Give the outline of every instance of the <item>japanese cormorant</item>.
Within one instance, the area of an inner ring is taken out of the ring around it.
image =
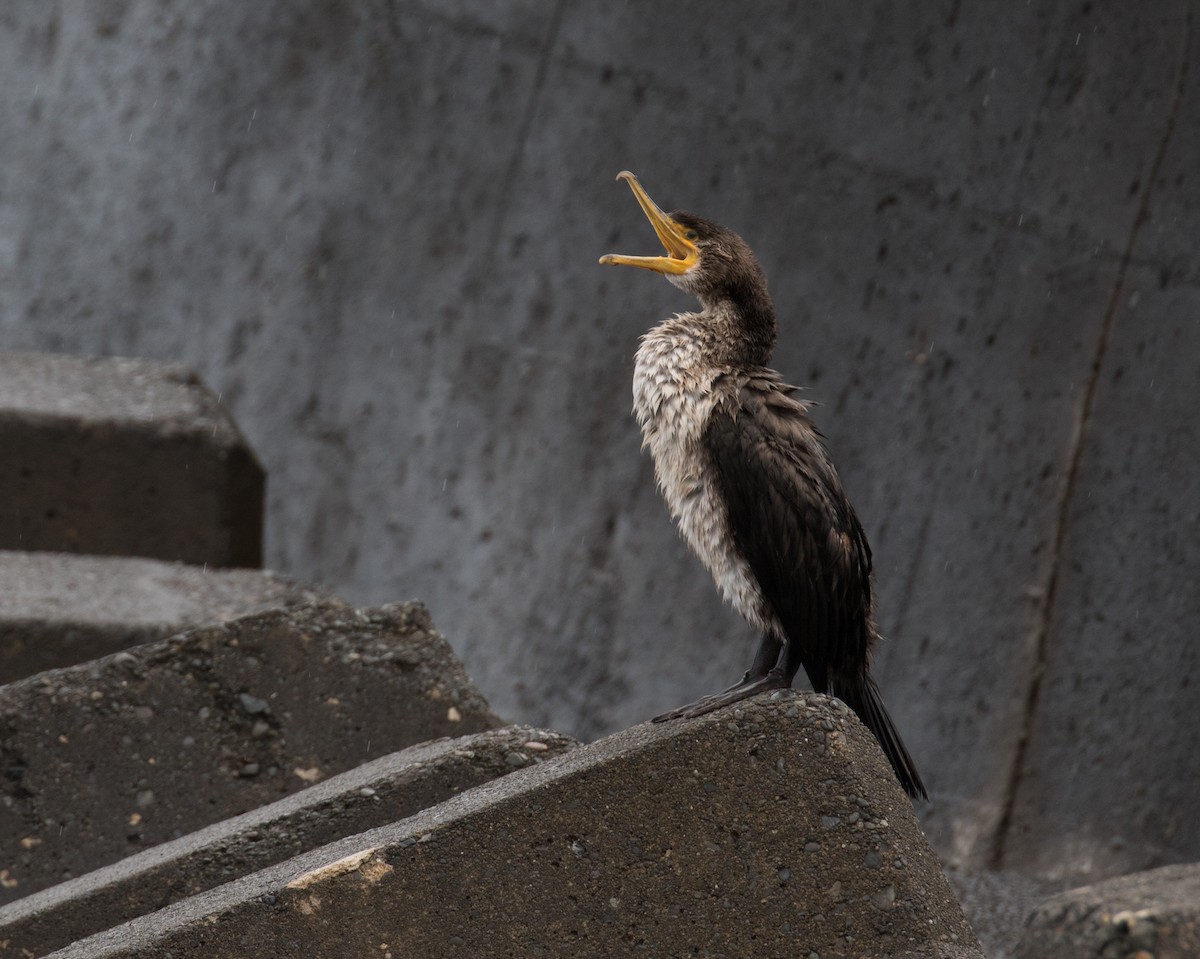
[[[708,219],[681,211],[664,214],[629,171],[622,173],[666,250],[666,256],[604,255],[599,263],[635,266],[655,271],[700,301],[701,310],[668,317],[643,336],[636,356],[633,387],[635,414],[652,457],[658,485],[685,541],[709,570],[723,595],[763,636],[750,670],[733,687],[656,718],[660,721],[701,715],[764,691],[789,687],[802,666],[816,692],[833,694],[849,706],[877,738],[901,785],[912,797],[928,795],[870,674],[870,654],[878,638],[874,613],[871,552],[864,533],[804,402],[768,365],[776,338],[776,317],[764,274],[752,250],[740,236]]]

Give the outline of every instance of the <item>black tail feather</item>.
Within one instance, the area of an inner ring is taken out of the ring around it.
[[[869,674],[844,677],[834,677],[831,684],[831,692],[850,707],[877,739],[898,780],[910,797],[928,799],[927,791],[906,748],[885,707],[878,687]]]

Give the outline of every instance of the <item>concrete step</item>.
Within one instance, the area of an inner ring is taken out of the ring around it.
[[[358,610],[334,600],[291,609],[275,610],[144,645],[83,665],[50,671],[0,688],[0,905],[109,864],[135,852],[266,804],[376,757],[438,737],[473,733],[501,725],[419,603]]]
[[[473,786],[563,753],[578,744],[560,734],[525,726],[511,726],[459,738],[438,740],[376,759],[281,800],[144,851],[112,865],[35,894],[0,909],[0,956],[42,955],[123,922],[319,846],[414,814]]]
[[[685,722],[642,725],[483,785],[404,820],[325,846],[63,948],[55,959],[237,959],[296,956],[454,957],[525,956],[820,956],[982,958],[982,953],[901,790],[871,736],[843,705],[827,697],[789,691],[760,696],[734,708]]]
[[[320,599],[322,592],[299,586],[272,572],[246,569],[219,569],[146,559],[0,550],[0,592],[5,597],[0,607],[0,685],[50,669],[82,663],[203,624],[220,622],[272,608],[294,606]]]
[[[210,566],[255,567],[261,565],[265,473],[224,408],[191,371],[182,365],[139,359],[0,352],[0,503],[0,548],[146,557]]]

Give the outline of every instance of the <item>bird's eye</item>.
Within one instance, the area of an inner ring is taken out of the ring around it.
[[[690,241],[694,241],[698,239],[698,234],[696,230],[687,230],[684,235],[685,238]]]

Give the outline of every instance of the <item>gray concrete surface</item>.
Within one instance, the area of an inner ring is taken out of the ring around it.
[[[0,353],[0,503],[0,548],[149,557],[201,565],[255,567],[262,565],[264,471],[225,410],[192,372],[179,364],[138,359],[88,358],[46,354]]]
[[[946,871],[947,878],[988,959],[1013,959],[1027,920],[1035,908],[1050,897],[1063,891],[1066,887],[1063,883],[1034,878],[1016,871],[962,870],[951,869]]]
[[[1183,864],[1141,872],[1065,892],[1039,905],[1030,917],[1015,954],[1018,959],[1094,959],[1193,959],[1200,954],[1200,864]]]
[[[410,819],[341,841],[55,952],[59,959],[114,957],[258,957],[359,955],[443,957],[466,956],[765,955],[983,957],[904,796],[874,741],[846,708],[825,697],[787,692],[692,721],[634,728],[473,789]]]
[[[0,907],[0,956],[40,956],[123,922],[322,845],[413,815],[473,786],[558,755],[578,744],[559,734],[526,726],[511,726],[476,734],[419,745],[366,763],[288,797],[157,846],[99,870]]]
[[[361,602],[423,596],[500,712],[586,737],[632,723],[739,677],[754,646],[671,531],[629,414],[631,355],[646,325],[689,302],[656,278],[596,266],[604,251],[654,252],[655,240],[614,173],[632,168],[663,206],[692,208],[742,231],[763,259],[783,322],[776,364],[808,392],[875,550],[883,644],[876,674],[936,800],[924,822],[946,860],[962,866],[1097,876],[1200,855],[1200,826],[1176,819],[1180,795],[1200,781],[1195,674],[1200,456],[1195,430],[1200,213],[1193,161],[1200,152],[1200,76],[1195,4],[874,2],[812,5],[490,3],[134,2],[90,5],[23,1],[4,8],[0,61],[0,347],[158,356],[190,363],[222,395],[269,471],[268,565]]]
[[[223,621],[272,608],[298,605],[320,599],[320,593],[265,570],[207,568],[146,559],[0,550],[0,590],[4,598],[0,608],[0,685],[41,671],[81,663],[203,624]]]
[[[408,603],[362,611],[330,601],[289,610],[274,610],[138,647],[88,664],[47,672],[0,688],[0,905],[111,863],[140,850],[257,807],[374,758],[439,736],[467,734],[500,725],[421,605]]]

